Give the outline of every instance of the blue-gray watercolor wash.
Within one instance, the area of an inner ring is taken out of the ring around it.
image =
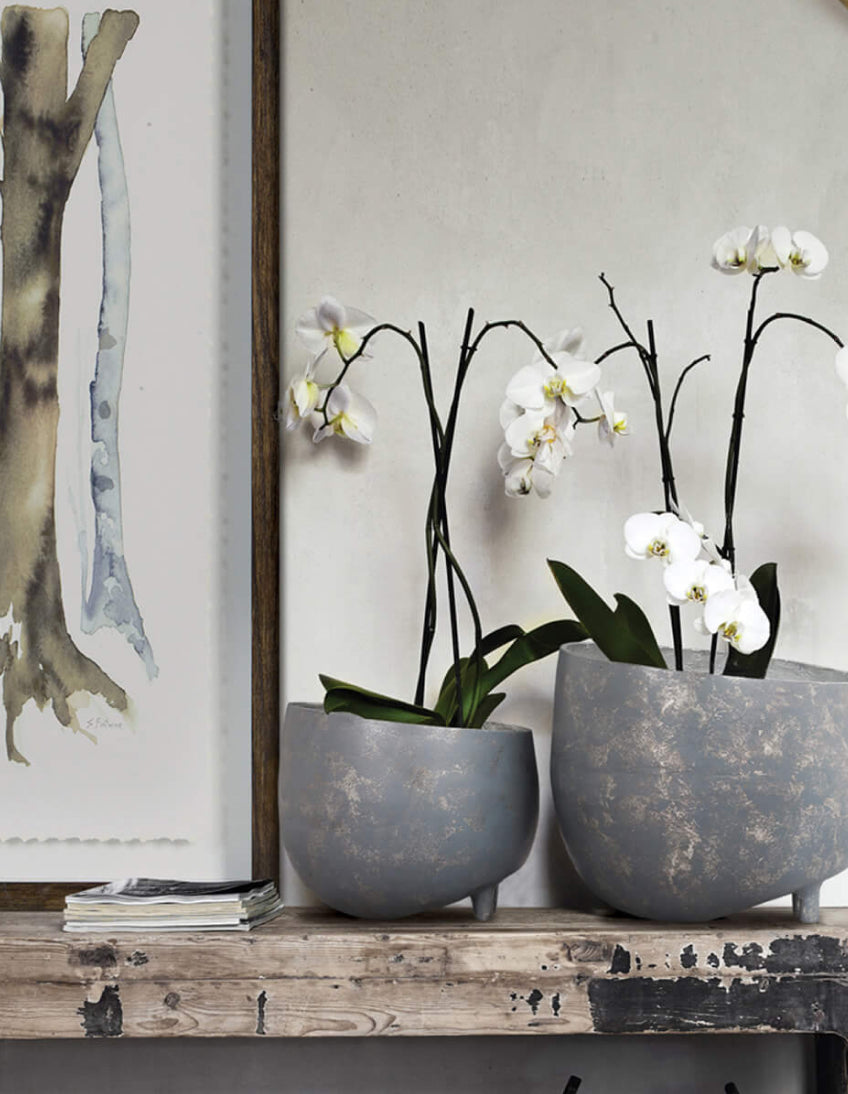
[[[130,220],[126,176],[111,82],[97,116],[94,133],[98,148],[98,174],[100,183],[103,250],[103,288],[98,327],[99,345],[94,379],[90,386],[92,452],[90,482],[95,515],[95,535],[90,584],[83,592],[82,628],[88,634],[106,625],[120,630],[144,662],[149,679],[157,676],[158,670],[134,594],[124,553],[118,431],[118,407],[122,380],[129,307],[130,263]],[[99,26],[100,14],[90,13],[83,17],[82,47],[84,56]]]

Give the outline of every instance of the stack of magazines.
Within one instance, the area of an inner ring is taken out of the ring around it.
[[[100,885],[66,896],[64,912],[64,930],[73,932],[164,931],[213,930],[245,931],[276,916],[284,908],[275,884],[272,880],[216,882],[194,882],[140,878],[132,878]]]

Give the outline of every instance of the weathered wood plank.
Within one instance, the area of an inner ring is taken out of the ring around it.
[[[613,1032],[599,1027],[586,982],[564,979],[544,993],[521,980],[498,979],[485,986],[476,980],[438,982],[391,980],[320,982],[308,979],[290,978],[282,980],[128,982],[120,984],[16,984],[0,996],[0,1027],[5,1038],[150,1037],[246,1037],[490,1035]],[[645,1009],[626,999],[629,1032],[720,1031],[774,1032],[809,1031],[809,1026],[790,1021],[798,1016],[790,987],[784,983],[779,989],[784,997],[784,1022],[777,1010],[771,1020],[743,1015],[741,1022],[734,1019],[732,992],[726,994],[724,1005],[711,1013],[690,1004],[668,1020],[665,1011],[659,1012],[655,1030]],[[651,982],[673,988],[674,981]]]
[[[11,980],[91,981],[160,979],[178,974],[184,979],[251,978],[259,968],[265,975],[321,978],[442,978],[513,973],[553,980],[562,970],[585,976],[674,977],[685,975],[707,977],[848,974],[848,911],[829,916],[822,924],[802,927],[787,917],[741,917],[711,925],[663,925],[542,910],[504,910],[489,924],[479,924],[466,914],[374,924],[308,910],[291,909],[276,920],[248,933],[143,933],[72,935],[61,932],[60,917],[46,913],[0,915],[0,983]]]
[[[316,910],[291,909],[276,920],[247,934],[198,933],[63,934],[59,917],[49,913],[0,915],[0,1036],[11,1038],[91,1037],[465,1035],[475,1034],[722,1031],[846,1033],[848,1026],[848,910],[832,910],[819,925],[802,927],[783,914],[753,914],[706,925],[666,925],[548,910],[502,910],[490,924],[476,923],[465,910],[385,924],[358,921]]]

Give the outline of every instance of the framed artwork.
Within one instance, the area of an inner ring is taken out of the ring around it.
[[[94,12],[88,0],[67,0],[63,9],[0,4],[0,83],[3,92],[2,265],[0,344],[0,685],[5,749],[0,751],[0,908],[60,908],[65,893],[105,878],[277,876],[279,849],[276,797],[279,708],[278,462],[279,134],[279,0],[135,0],[131,10]]]

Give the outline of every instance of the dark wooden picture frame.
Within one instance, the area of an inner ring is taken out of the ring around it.
[[[279,699],[279,512],[279,291],[280,23],[280,0],[252,0],[253,55],[252,60],[252,584],[252,876],[279,878],[279,827],[277,801]],[[97,882],[0,883],[0,910],[52,910],[61,908],[66,894]]]

